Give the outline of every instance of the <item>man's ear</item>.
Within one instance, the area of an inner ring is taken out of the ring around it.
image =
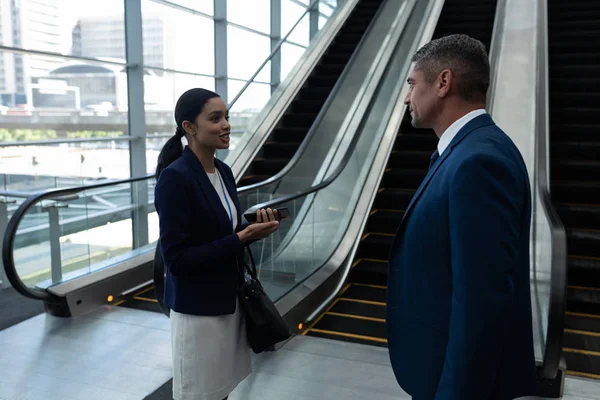
[[[438,76],[437,83],[437,94],[439,98],[445,98],[449,93],[451,87],[453,83],[453,75],[452,71],[448,69],[443,69]]]

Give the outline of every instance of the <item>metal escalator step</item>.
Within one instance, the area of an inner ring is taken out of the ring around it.
[[[559,159],[552,162],[551,171],[552,179],[567,180],[590,181],[595,181],[600,179],[600,161],[570,161],[572,160],[564,161]]]
[[[427,173],[428,169],[391,169],[386,172],[382,181],[382,186],[389,188],[417,188],[421,184]]]
[[[356,337],[368,339],[365,338],[372,338],[371,341],[385,340],[386,336],[386,327],[385,322],[381,322],[378,320],[371,320],[355,318],[348,314],[332,314],[326,313],[312,329],[349,335]]]
[[[388,266],[387,262],[379,260],[370,260],[360,259],[352,269],[350,276],[350,283],[359,283],[377,285],[387,285],[387,270]],[[359,302],[354,304],[360,304]]]
[[[567,160],[591,161],[600,160],[600,142],[595,142],[582,140],[578,141],[558,141],[552,141],[551,148],[551,158],[556,161]],[[600,133],[600,123],[596,128],[598,133]]]
[[[569,229],[567,229],[567,243],[569,255],[592,257],[600,257],[600,230]]]
[[[568,256],[568,281],[570,286],[579,286],[583,287],[587,285],[591,282],[600,282],[600,257]]]
[[[582,105],[595,104],[600,104],[600,93],[588,92],[586,93],[562,93],[558,96],[553,96],[551,99],[551,107],[574,107]]]
[[[587,352],[577,352],[572,349],[564,348],[564,355],[567,366],[567,374],[576,374],[580,373],[587,374],[600,375],[600,354],[594,354]],[[583,376],[595,378],[590,375],[589,375],[585,375]],[[599,379],[596,375],[595,379]]]
[[[345,341],[353,343],[376,346],[383,347],[387,347],[387,340],[383,339],[375,340],[369,337],[359,337],[355,335],[345,334],[341,332],[319,331],[315,329],[308,331],[307,335],[332,340]]]
[[[301,96],[307,100],[299,99],[294,102],[291,107],[291,113],[307,113],[318,114],[322,108],[326,99],[320,100],[311,99],[303,94]]]
[[[370,302],[386,303],[386,288],[383,286],[375,286],[356,284],[352,284],[341,294],[340,298],[360,300]]]
[[[567,312],[565,316],[565,328],[575,330],[586,331],[600,333],[600,315],[587,314],[583,314],[571,312]]]
[[[360,244],[359,248],[357,252],[357,257],[361,258],[378,259],[387,259],[391,246],[393,240],[393,236],[387,236],[375,234],[369,234]]]
[[[300,142],[266,142],[262,149],[262,157],[270,159],[279,157],[284,158],[291,159],[294,155],[301,144]]]
[[[314,121],[317,116],[313,113],[286,113],[283,118],[283,125],[287,127],[299,128],[302,127],[308,130]]]
[[[405,210],[410,202],[416,191],[415,189],[407,189],[385,188],[381,188],[375,200],[375,207],[379,209],[396,210]]]
[[[437,147],[438,139],[433,133],[429,134],[429,133],[424,134],[422,133],[406,133],[402,132],[397,138],[394,145],[394,148],[399,151],[428,151],[430,156],[434,152]]]
[[[594,229],[600,226],[600,199],[597,199],[598,204],[593,205],[570,203],[567,204],[561,203],[556,204],[556,209],[563,224],[570,229]]]
[[[273,131],[271,139],[276,142],[292,142],[301,143],[308,132],[309,128],[303,127],[292,127],[278,128]],[[298,113],[294,115],[299,115]]]
[[[551,189],[552,199],[554,202],[573,203],[581,203],[586,204],[590,202],[590,199],[596,199],[600,198],[600,178],[597,182],[571,181],[561,181],[553,179],[551,183]]]
[[[284,168],[287,164],[289,160],[288,158],[270,158],[266,159],[260,158],[256,158],[252,166],[253,173],[257,175],[265,175],[272,176]]]
[[[375,210],[373,214],[370,215],[367,226],[367,231],[371,232],[393,234],[395,233],[404,214],[403,211]]]
[[[557,65],[580,65],[581,63],[590,64],[600,64],[600,52],[571,52],[569,53],[564,53],[554,54],[549,57],[550,64],[552,65],[556,64]]]
[[[338,313],[358,315],[368,317],[386,319],[386,310],[385,305],[376,304],[367,302],[350,301],[345,299],[338,299],[334,305],[329,311]]]
[[[550,129],[553,129],[554,124],[558,124],[562,125],[572,123],[575,121],[579,124],[587,124],[589,125],[597,123],[598,119],[597,118],[600,113],[600,105],[585,105],[588,107],[561,107],[553,108],[551,103],[551,108],[550,112],[552,125]]]

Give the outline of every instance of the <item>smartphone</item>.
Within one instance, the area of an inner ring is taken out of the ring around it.
[[[277,220],[280,221],[284,219],[289,218],[291,214],[288,208],[277,208],[277,216],[278,214]],[[256,217],[257,217],[256,213],[246,213],[248,214],[244,214],[244,218],[250,223],[255,223],[256,221]]]

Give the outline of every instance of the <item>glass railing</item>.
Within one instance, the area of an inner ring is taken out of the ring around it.
[[[355,51],[298,151],[282,171],[265,181],[238,189],[242,207],[248,208],[256,204],[289,194],[323,181],[332,165],[336,164],[347,149],[353,135],[346,133],[356,131],[374,97],[375,91],[388,63],[397,40],[405,25],[414,5],[411,1],[387,2],[380,8]]]
[[[292,24],[281,27],[281,39],[273,43],[271,52],[246,82],[238,82],[229,88],[231,101],[228,105],[229,110],[237,115],[243,116],[245,121],[243,126],[234,126],[236,133],[232,133],[230,146],[228,150],[220,151],[217,156],[229,164],[233,163],[240,155],[241,150],[245,147],[256,132],[256,128],[259,122],[281,95],[281,90],[277,88],[290,77],[298,73],[297,63],[306,53],[311,51],[318,43],[315,39],[322,30],[327,30],[332,17],[338,8],[337,2],[333,2],[322,0],[313,0],[305,7],[294,7],[290,14],[299,15]],[[312,26],[314,37],[310,37],[309,30]],[[318,20],[317,26],[314,23],[315,15]],[[313,23],[309,22],[313,17]]]
[[[342,242],[349,228],[350,222],[355,215],[358,202],[362,195],[374,161],[381,153],[389,150],[381,148],[382,138],[389,133],[390,122],[396,114],[403,111],[400,93],[405,86],[404,79],[398,79],[408,74],[410,56],[416,49],[416,40],[423,25],[422,20],[424,13],[431,9],[432,2],[416,2],[406,1],[406,24],[399,38],[394,41],[395,47],[382,79],[378,81],[376,93],[358,130],[349,143],[339,162],[324,170],[324,179],[317,184],[289,195],[273,199],[254,206],[248,212],[265,207],[288,207],[292,216],[281,223],[279,231],[267,239],[251,245],[261,279],[269,295],[276,302],[320,269],[329,261]]]
[[[6,229],[3,244],[3,261],[8,279],[22,294],[41,299],[47,295],[44,289],[115,265],[141,254],[153,251],[158,235],[158,218],[153,206],[154,179],[150,176],[118,181],[111,181],[78,187],[46,191],[26,197],[13,192],[0,192],[0,198],[5,198],[6,219]],[[140,198],[148,201],[139,203]]]

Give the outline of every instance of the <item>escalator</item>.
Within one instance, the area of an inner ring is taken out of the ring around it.
[[[245,186],[263,181],[274,175],[284,168],[297,151],[316,119],[341,74],[380,6],[384,0],[360,0],[348,18],[330,46],[309,77],[305,85],[299,92],[282,117],[276,129],[272,132],[264,145],[239,182],[239,186]]]
[[[347,286],[343,289],[338,297],[328,308],[303,334],[379,346],[387,346],[385,323],[385,311],[387,272],[387,258],[395,232],[411,199],[427,172],[431,154],[435,151],[438,139],[433,131],[412,128],[410,115],[408,110],[405,114],[382,180],[365,230],[354,261]],[[496,0],[446,0],[432,39],[455,33],[463,33],[482,41],[489,51],[496,9]]]
[[[307,136],[317,117],[332,92],[344,69],[350,60],[359,43],[384,0],[360,0],[349,16],[329,47],[300,90],[259,152],[245,172],[238,184],[238,188],[265,181],[279,172],[288,164]],[[153,285],[149,285],[140,288],[119,298],[115,305],[150,311],[161,311]],[[246,206],[240,194],[241,207]]]
[[[600,51],[595,43],[600,31],[600,3],[589,1],[566,2],[558,0],[548,0],[550,138],[551,142],[550,162],[552,200],[567,232],[568,270],[567,309],[565,324],[563,351],[569,374],[600,379],[600,135],[600,121],[600,79],[597,74],[600,67]]]

